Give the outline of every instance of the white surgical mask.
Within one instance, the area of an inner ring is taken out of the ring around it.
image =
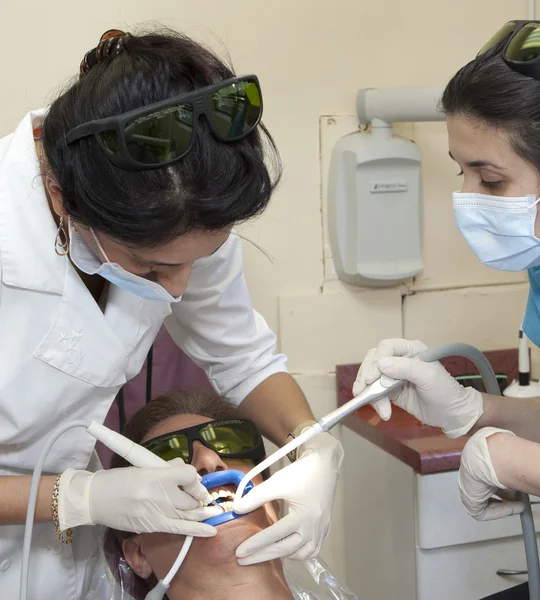
[[[70,242],[70,257],[74,265],[83,272],[92,275],[97,274],[117,286],[138,296],[149,300],[162,301],[172,303],[180,301],[182,296],[172,297],[161,285],[129,272],[116,263],[111,263],[94,232],[90,229],[96,243],[105,260],[105,263],[97,257],[88,246],[82,237],[72,225],[69,219],[68,225]]]
[[[523,197],[501,197],[488,195],[456,192],[453,196],[454,213],[457,226],[466,241],[479,260],[485,265],[498,270],[516,272],[540,265],[540,240],[535,235],[535,224],[538,201],[534,195]]]

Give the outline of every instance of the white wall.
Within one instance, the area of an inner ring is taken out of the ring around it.
[[[321,415],[335,404],[333,372],[337,363],[360,361],[366,351],[386,336],[420,337],[429,343],[457,340],[472,342],[484,349],[513,346],[527,296],[524,275],[504,275],[480,266],[452,224],[451,193],[459,186],[456,166],[448,159],[444,123],[403,126],[424,151],[424,196],[425,202],[424,273],[407,287],[384,290],[357,290],[332,280],[330,258],[325,247],[323,174],[336,133],[355,130],[354,110],[357,87],[443,85],[460,66],[474,57],[479,47],[506,20],[527,17],[527,0],[335,0],[197,1],[177,0],[95,0],[89,4],[63,0],[22,3],[2,3],[0,10],[1,97],[0,134],[10,131],[27,110],[46,104],[69,77],[75,75],[85,51],[95,46],[102,32],[113,27],[130,29],[136,23],[155,20],[183,30],[198,39],[228,50],[238,73],[258,73],[265,98],[265,120],[282,153],[286,169],[283,182],[265,216],[244,228],[244,233],[274,257],[273,263],[254,248],[246,246],[246,270],[255,305],[279,333],[281,349],[290,355],[291,368]],[[325,555],[338,569],[342,561],[340,508],[338,501],[334,530]]]

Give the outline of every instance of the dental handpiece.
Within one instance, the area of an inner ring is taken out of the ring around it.
[[[149,450],[118,433],[94,421],[88,426],[87,432],[100,441],[107,447],[133,465],[139,468],[166,467],[169,466],[167,462]],[[213,499],[209,504],[218,507],[223,511],[225,510]]]
[[[149,450],[130,440],[117,432],[111,430],[104,426],[92,421],[87,428],[87,432],[89,433],[111,450],[126,460],[131,464],[139,468],[165,467],[169,466],[167,462]],[[167,592],[171,582],[185,559],[193,541],[193,536],[186,536],[184,543],[176,560],[165,578],[159,581],[157,585],[149,591],[144,600],[162,600]],[[208,503],[220,508],[223,513],[226,510],[213,499]]]
[[[141,468],[164,467],[168,466],[167,462],[149,450],[143,447],[122,435],[92,420],[86,431],[100,441],[108,448],[123,458],[132,465]]]
[[[393,391],[401,387],[403,381],[395,379],[382,375],[379,379],[364,389],[359,395],[322,418],[317,422],[307,428],[298,436],[249,471],[239,484],[233,506],[234,511],[238,506],[234,506],[242,497],[246,485],[255,477],[297,448],[321,433],[327,432],[349,415],[365,405],[373,403],[387,396]],[[432,362],[437,359],[430,350],[417,354],[416,359]]]
[[[359,395],[335,410],[320,419],[318,423],[321,427],[322,431],[328,431],[349,415],[365,405],[373,403],[387,396],[393,391],[399,389],[404,381],[394,379],[382,374],[381,377],[363,390]],[[415,357],[416,359],[425,362],[433,362],[439,360],[436,349],[431,348],[419,353]]]
[[[361,394],[329,414],[323,417],[319,421],[308,427],[298,436],[249,471],[239,484],[236,497],[234,503],[241,499],[246,485],[257,475],[314,437],[331,429],[347,416],[361,407],[374,402],[386,396],[392,391],[400,387],[403,382],[382,375],[381,378],[363,390]]]

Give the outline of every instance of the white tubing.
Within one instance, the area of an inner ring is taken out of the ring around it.
[[[166,577],[158,582],[158,584],[146,595],[145,600],[162,600],[169,588],[172,580],[178,571],[187,555],[193,541],[193,536],[186,536],[183,546],[178,556]]]
[[[169,586],[172,580],[178,571],[184,560],[185,559],[193,541],[193,536],[187,536],[180,552],[176,560],[171,569],[163,581],[165,585]]]
[[[78,427],[88,428],[88,422],[80,421],[76,421],[67,424],[63,424],[54,430],[46,442],[38,458],[32,477],[27,509],[25,527],[21,565],[19,600],[27,600],[28,575],[31,544],[39,484],[45,461],[50,450],[53,445],[62,434],[71,429]]]

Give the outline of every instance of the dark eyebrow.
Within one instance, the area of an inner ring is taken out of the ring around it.
[[[143,259],[134,254],[130,254],[132,258],[141,263],[151,266],[179,267],[185,263],[170,263],[158,261],[152,261]],[[207,256],[208,257],[213,255],[223,246],[225,242],[222,244]]]
[[[506,169],[500,166],[495,164],[488,161],[480,160],[473,161],[467,162],[466,161],[465,166],[472,168],[492,167],[498,170],[505,171]],[[450,158],[455,161],[455,159],[449,151]]]
[[[158,261],[152,261],[143,259],[133,254],[132,253],[132,258],[137,261],[143,264],[146,264],[152,266],[158,266],[175,267],[182,266],[183,263],[170,263]]]

